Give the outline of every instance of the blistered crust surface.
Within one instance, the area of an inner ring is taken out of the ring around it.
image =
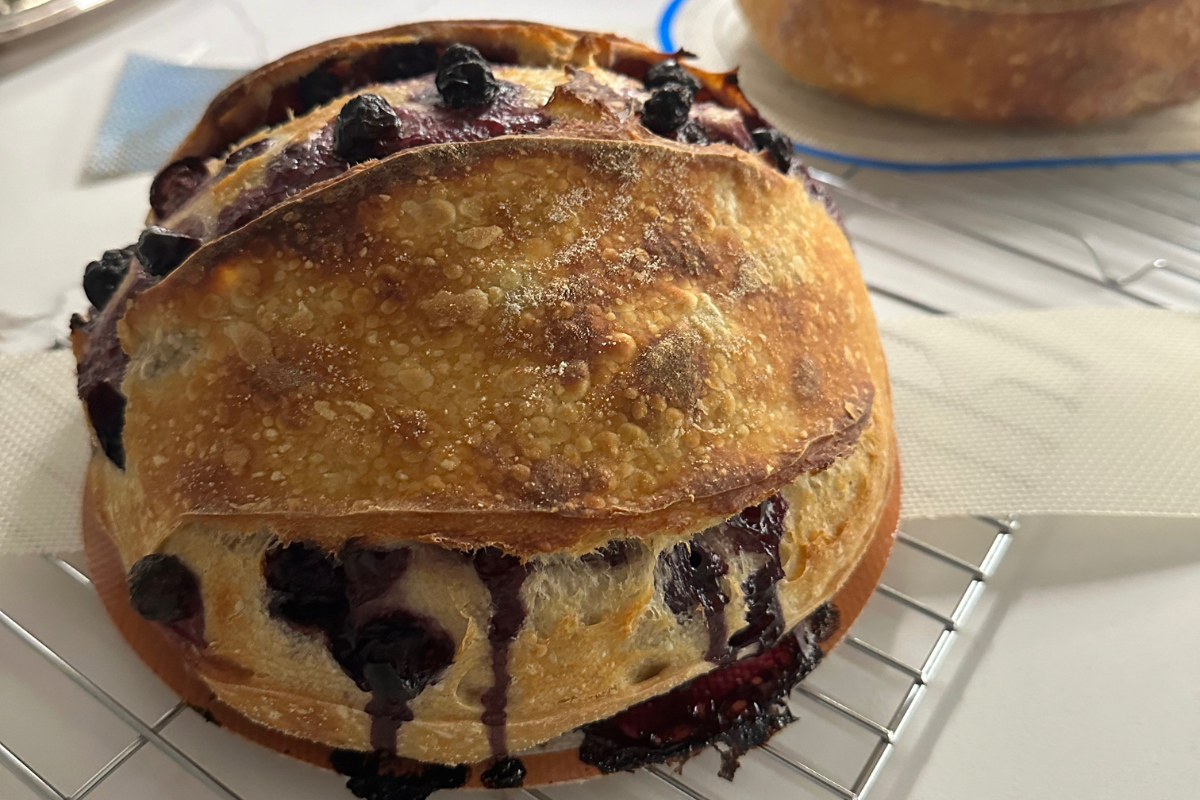
[[[867,418],[882,374],[882,358],[864,288],[843,233],[800,183],[770,170],[760,159],[718,145],[702,153],[669,144],[504,137],[484,142],[421,148],[351,173],[203,248],[165,281],[132,301],[120,331],[131,360],[125,381],[127,472],[117,479],[115,522],[128,561],[152,550],[187,515],[239,515],[252,530],[259,515],[276,515],[284,536],[337,544],[354,535],[386,540],[424,538],[467,547],[494,544],[517,554],[595,548],[615,535],[698,530],[760,500],[802,472],[826,466],[852,446]]]
[[[1030,9],[1002,8],[1000,3],[911,0],[739,0],[756,40],[777,63],[798,80],[872,104],[937,116],[990,122],[1071,124],[1123,116],[1200,97],[1200,0],[1148,0],[1115,4],[1054,3],[1054,13],[1023,13]]]

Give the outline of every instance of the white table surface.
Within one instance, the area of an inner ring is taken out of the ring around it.
[[[1200,793],[1200,612],[1200,531],[1194,521],[1061,519],[1028,520],[874,790],[874,799],[1197,797]],[[653,42],[657,2],[509,3],[359,0],[334,3],[293,0],[118,0],[77,25],[0,49],[0,319],[83,305],[78,285],[83,265],[105,249],[133,241],[144,217],[149,174],[83,186],[78,178],[123,58],[130,51],[203,64],[247,66],[317,40],[418,18],[519,16],[578,27],[604,28]],[[1030,307],[1129,303],[1126,298],[1050,269],[1036,259],[1006,255],[977,242],[851,206],[850,227],[870,282],[961,314]],[[0,739],[70,790],[108,760],[132,736],[7,633],[0,631]],[[985,210],[1052,197],[1079,209],[1099,181],[1137,186],[1160,179],[1178,187],[1200,186],[1200,171],[1150,166],[1012,176],[920,178],[861,172],[854,181],[932,214],[969,214],[996,239],[1019,241],[1048,259],[1078,266],[1087,255],[1066,238]],[[0,559],[0,607],[103,683],[106,689],[149,720],[171,707],[173,699],[122,646],[89,591],[39,559]],[[301,797],[349,798],[336,776],[284,764],[185,713],[165,727],[171,739],[199,754],[247,799]],[[213,796],[148,746],[89,797],[135,800]],[[715,779],[710,761],[690,764],[684,775],[717,799],[789,795],[795,780],[772,779],[769,767],[754,758],[732,786]],[[547,792],[553,798],[675,797],[662,784],[622,777]],[[1130,269],[1168,245],[1131,234],[1118,236],[1101,225],[1105,257]],[[1173,303],[1200,308],[1200,295],[1182,284],[1152,278],[1146,294]],[[25,800],[35,796],[0,768],[0,799]],[[954,523],[924,523],[913,530],[953,547]],[[986,200],[973,212],[944,200],[945,191],[973,193]],[[876,296],[881,316],[915,312],[910,307]],[[902,564],[890,566],[896,584],[920,580]],[[837,682],[836,656],[813,679]]]

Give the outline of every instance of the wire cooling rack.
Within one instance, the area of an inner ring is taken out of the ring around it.
[[[1126,305],[1200,307],[1200,164],[1181,163],[996,174],[910,175],[817,164],[813,175],[840,203],[880,316],[977,312],[1070,305]],[[209,724],[167,692],[125,646],[106,619],[78,558],[33,557],[0,560],[0,746],[0,798],[53,800],[181,798],[239,800],[349,798],[338,777],[259,749]],[[520,790],[536,800],[637,797],[709,800],[751,796],[833,797],[856,800],[867,797],[924,699],[938,688],[936,675],[1004,557],[1018,526],[1017,519],[972,519],[941,526],[904,526],[882,584],[844,642],[792,695],[799,721],[746,758],[733,785],[717,780],[711,754],[699,756],[678,773],[657,767],[574,786]]]

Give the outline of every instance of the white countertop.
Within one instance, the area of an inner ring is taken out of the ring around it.
[[[870,796],[880,799],[1193,797],[1200,782],[1200,685],[1193,666],[1200,647],[1200,530],[1195,522],[1068,519],[1026,520],[998,574],[941,669]],[[294,0],[119,0],[75,25],[0,49],[0,317],[48,312],[65,295],[78,308],[82,267],[104,250],[136,239],[145,211],[149,174],[82,186],[78,177],[123,59],[130,52],[213,65],[248,66],[318,40],[419,18],[507,16],[609,30],[652,42],[659,9],[653,2],[483,4],[424,0],[325,3]],[[1181,248],[1163,241],[1161,231],[1200,229],[1118,206],[1101,214],[1088,203],[1122,187],[1169,186],[1172,193],[1200,195],[1200,171],[1166,165],[997,176],[916,177],[862,172],[854,184],[899,200],[905,208],[959,222],[1023,251],[1021,255],[847,201],[849,224],[868,279],[875,287],[962,314],[1031,307],[1131,303],[1130,299],[1048,265],[1090,271],[1086,251],[1062,229],[1095,231],[1092,243],[1111,264],[1129,268]],[[69,794],[135,736],[6,631],[0,631],[0,740]],[[151,723],[175,702],[123,646],[88,590],[40,558],[0,559],[0,607]],[[245,799],[349,797],[338,779],[242,743],[186,711],[164,726],[165,736],[189,751]],[[95,798],[212,800],[213,793],[148,746],[88,795]],[[733,785],[716,779],[710,757],[688,764],[683,779],[715,798],[824,796],[762,754],[753,754]],[[620,777],[545,792],[551,798],[681,797],[663,783],[644,777]],[[889,582],[936,605],[958,593],[924,564],[900,557],[889,568]],[[882,645],[919,634],[919,624],[876,597],[856,632]],[[837,766],[857,745],[852,736],[809,742],[803,720],[777,738],[778,747]],[[849,700],[861,659],[843,647],[813,676],[813,683]],[[1200,308],[1200,291],[1168,278],[1152,278],[1137,289],[1161,301]],[[950,549],[963,545],[961,520],[910,525],[910,531]],[[37,797],[0,767],[0,799]],[[881,316],[916,312],[911,306],[875,295]],[[1156,238],[1133,232],[1153,223]],[[801,718],[820,712],[800,704]]]

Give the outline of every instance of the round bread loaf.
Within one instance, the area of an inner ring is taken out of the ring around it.
[[[870,303],[842,227],[781,138],[744,101],[732,76],[698,73],[628,40],[521,23],[424,23],[331,42],[292,55],[245,77],[221,95],[152,186],[150,225],[136,244],[87,267],[95,310],[72,324],[80,389],[97,445],[88,475],[91,510],[121,556],[134,609],[161,626],[220,701],[259,725],[340,749],[457,766],[518,753],[665,693],[712,670],[776,652],[853,571],[885,512],[897,472],[887,375]]]
[[[938,117],[989,123],[1067,125],[1120,117],[1200,98],[1200,0],[739,0],[753,34],[770,57],[795,79],[866,103]]]

